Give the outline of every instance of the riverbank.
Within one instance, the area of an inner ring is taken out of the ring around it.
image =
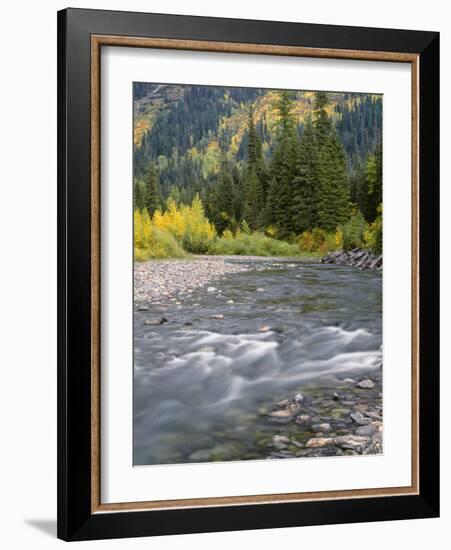
[[[361,270],[373,270],[382,271],[383,267],[383,258],[382,254],[377,254],[368,250],[366,250],[357,248],[349,251],[339,250],[331,252],[319,260],[321,263],[328,264],[333,264],[352,267],[355,267]]]
[[[293,261],[293,258],[281,258],[258,256],[206,256],[194,256],[185,259],[153,260],[145,262],[136,262],[134,266],[134,301],[136,306],[155,305],[163,305],[169,302],[181,302],[187,298],[190,298],[194,290],[223,279],[226,275],[240,273],[251,270],[265,269],[269,262]]]

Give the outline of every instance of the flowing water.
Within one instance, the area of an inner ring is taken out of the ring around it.
[[[266,458],[265,444],[282,427],[266,416],[277,401],[292,397],[299,391],[307,393],[324,384],[331,386],[346,377],[380,370],[382,358],[382,277],[380,273],[351,268],[294,261],[271,260],[250,262],[246,260],[245,265],[254,265],[256,269],[227,276],[211,285],[215,289],[200,288],[180,304],[173,303],[167,307],[151,306],[149,312],[134,311],[134,465]],[[146,325],[145,320],[163,316],[169,321],[157,326]],[[224,319],[210,319],[214,315],[222,315]]]

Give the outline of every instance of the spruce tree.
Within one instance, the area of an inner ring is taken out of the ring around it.
[[[382,148],[380,144],[375,153],[368,157],[365,168],[365,188],[366,194],[362,210],[365,218],[368,222],[372,222],[376,219],[378,206],[382,203]]]
[[[244,183],[242,175],[236,164],[234,164],[232,172],[233,188],[233,225],[237,225],[244,219],[245,201],[246,195],[244,187]]]
[[[156,210],[161,207],[161,194],[157,171],[155,165],[152,163],[149,168],[147,179],[146,194],[146,207],[150,216],[152,216]]]
[[[232,221],[234,218],[234,185],[232,177],[230,173],[228,163],[224,154],[221,163],[219,176],[216,189],[215,212],[215,224],[219,233],[221,233],[230,226]]]
[[[318,154],[317,184],[318,226],[327,231],[332,231],[347,220],[350,214],[349,195],[349,187],[346,158],[344,150],[339,140],[337,132],[333,126],[326,109],[328,99],[326,93],[318,92],[315,97],[315,119],[314,124]]]
[[[247,159],[244,173],[245,185],[245,205],[244,216],[251,230],[253,231],[263,226],[264,222],[267,180],[267,174],[262,155],[262,146],[255,127],[252,104],[249,109],[248,118],[248,136]]]
[[[318,225],[318,153],[317,142],[314,129],[311,118],[308,118],[305,125],[304,132],[301,139],[295,177],[293,181],[293,205],[292,212],[294,228],[297,233],[312,229]]]
[[[134,208],[143,211],[146,207],[146,186],[142,180],[136,180],[134,187]]]
[[[293,209],[293,181],[296,174],[296,164],[298,153],[299,141],[294,117],[292,113],[292,100],[289,92],[285,91],[280,93],[279,98],[275,106],[279,116],[278,125],[277,140],[273,155],[270,173],[271,178],[267,202],[267,223],[276,227],[280,237],[286,237],[295,230],[292,213]]]

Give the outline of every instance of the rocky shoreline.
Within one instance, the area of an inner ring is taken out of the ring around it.
[[[151,304],[156,305],[163,305],[169,302],[177,302],[191,295],[194,290],[211,282],[219,280],[227,274],[243,272],[249,269],[245,264],[226,262],[224,258],[208,256],[199,261],[195,258],[179,260],[163,260],[135,263],[134,270],[134,297],[135,305]]]
[[[155,260],[134,264],[134,300],[135,306],[157,305],[165,305],[171,302],[179,305],[185,298],[190,298],[193,292],[198,288],[223,279],[227,275],[251,270],[258,271],[266,268],[266,263],[273,260],[280,261],[288,259],[282,258],[255,256],[196,256],[185,259]],[[254,261],[253,265],[246,264],[246,261]],[[261,261],[261,265],[254,263]],[[208,292],[210,287],[206,287]],[[217,290],[212,287],[212,291]]]
[[[267,413],[268,421],[284,424],[279,434],[273,436],[271,440],[266,442],[267,459],[280,458],[361,455],[382,454],[383,419],[382,396],[382,368],[368,376],[341,379],[336,385],[308,390],[304,393],[298,393],[293,397],[275,404],[272,411]]]
[[[356,248],[349,251],[340,250],[331,252],[322,258],[321,258],[320,262],[326,264],[333,264],[345,266],[355,267],[361,270],[373,270],[382,271],[383,265],[383,258],[382,254],[376,254],[373,252],[366,250]]]

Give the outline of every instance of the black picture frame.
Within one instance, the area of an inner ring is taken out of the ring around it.
[[[79,9],[58,11],[58,537],[64,540],[80,540],[269,528],[310,525],[437,517],[439,513],[439,33],[431,32],[228,19]],[[91,96],[91,35],[105,35],[292,46],[338,50],[411,53],[419,56],[419,132],[419,370],[419,493],[414,495],[190,508],[93,513],[91,505],[92,470],[91,411],[91,186]]]

